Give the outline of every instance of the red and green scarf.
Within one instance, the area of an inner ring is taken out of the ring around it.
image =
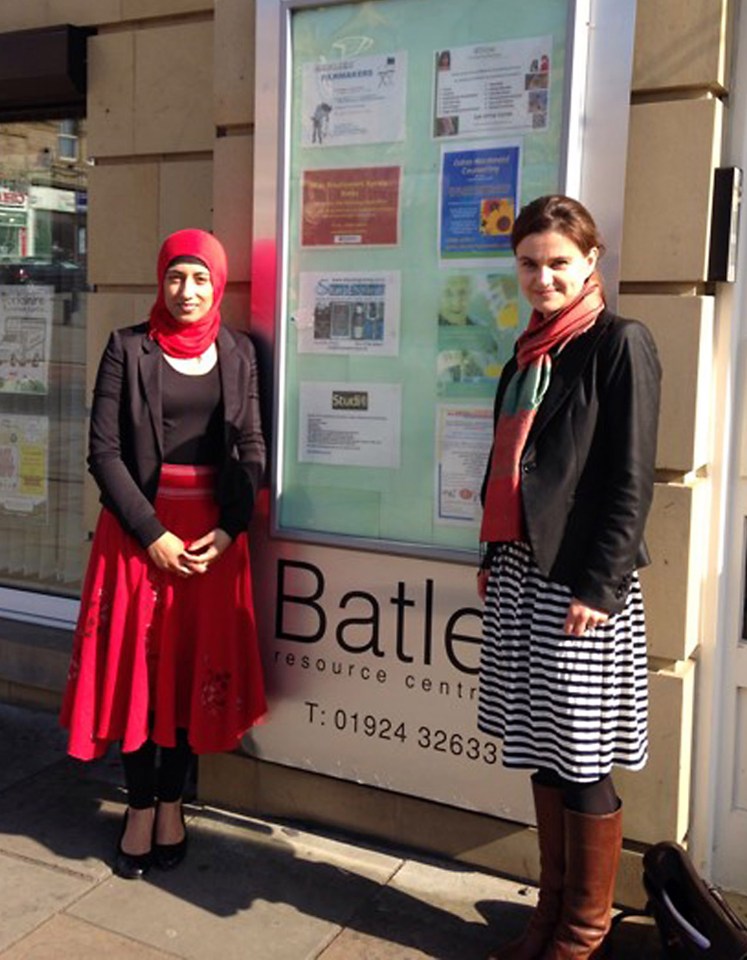
[[[600,284],[592,279],[587,282],[579,295],[564,309],[547,317],[533,310],[527,329],[518,339],[516,349],[517,369],[506,386],[495,430],[490,473],[488,479],[480,536],[482,542],[505,542],[525,539],[522,511],[520,479],[520,459],[535,416],[549,385],[552,371],[552,356],[564,348],[569,341],[591,328],[605,306]]]

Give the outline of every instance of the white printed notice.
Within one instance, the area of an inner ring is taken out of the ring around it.
[[[366,56],[332,62],[305,64],[303,68],[302,111],[302,147],[326,147],[403,141],[405,136],[405,115],[407,52],[400,51],[392,54]]]
[[[52,325],[54,288],[50,286],[22,285],[1,285],[0,290],[0,393],[23,393],[46,394],[48,390],[49,361]]]
[[[333,353],[396,356],[399,350],[401,277],[399,272],[356,273],[352,272],[320,273],[300,273],[299,286],[299,300],[295,315],[297,331],[297,348],[300,353]]]
[[[348,383],[305,382],[300,384],[299,404],[300,408],[299,461],[361,467],[400,468],[401,384],[378,383],[353,385]]]
[[[552,40],[551,35],[443,49],[435,53],[435,80],[433,134],[435,138],[475,136],[489,136],[508,130],[521,132],[542,131],[548,127]]]
[[[437,406],[436,435],[436,522],[455,525],[477,524],[480,517],[480,491],[492,441],[493,417],[491,409],[472,405],[444,405]]]

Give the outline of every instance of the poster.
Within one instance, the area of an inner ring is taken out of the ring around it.
[[[337,61],[305,64],[303,68],[302,111],[302,143],[304,147],[322,147],[402,141],[405,135],[405,120],[407,53],[400,51],[392,54],[382,54]]]
[[[307,382],[300,384],[300,408],[299,461],[345,466],[399,468],[400,460],[401,385],[397,383],[376,383],[368,384]]]
[[[0,289],[0,393],[23,393],[46,394],[48,390],[49,362],[53,311],[54,288],[50,286],[19,285],[2,285]]]
[[[370,167],[305,170],[303,174],[301,242],[302,247],[378,246],[398,244],[399,236],[399,201],[401,170],[399,166],[368,166]]]
[[[0,508],[9,513],[28,514],[47,502],[48,475],[47,466],[49,438],[49,418],[44,416],[13,415],[0,416]]]
[[[476,526],[481,519],[480,491],[493,437],[493,421],[492,408],[462,405],[441,404],[437,407],[436,440],[436,518],[436,522]]]
[[[437,320],[439,328],[452,330],[481,327],[497,330],[511,329],[515,331],[519,324],[518,287],[516,275],[465,269],[442,270],[439,279],[439,295]]]
[[[440,398],[489,398],[494,394],[497,380],[505,364],[512,356],[516,339],[520,331],[520,319],[517,282],[514,275],[482,270],[460,269],[441,270],[439,282],[437,353],[436,360],[437,391]]]
[[[456,149],[444,149],[441,158],[441,168],[439,206],[439,254],[442,260],[457,259],[481,261],[504,257],[507,269],[512,269],[511,232],[520,204],[520,177],[522,148],[518,143],[496,143],[482,146],[466,146]]]
[[[377,356],[396,356],[399,348],[401,275],[399,271],[358,273],[341,271],[333,273],[305,272],[300,274],[298,304],[294,314],[297,331],[297,348],[300,353],[330,354],[335,353]]]
[[[501,131],[523,132],[544,130],[548,127],[552,36],[543,36],[444,48],[435,53],[435,80],[433,134],[435,138],[493,136]]]

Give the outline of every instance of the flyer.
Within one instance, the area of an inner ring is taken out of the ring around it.
[[[47,501],[47,466],[49,438],[49,419],[44,416],[6,415],[0,418],[0,507],[8,513],[27,514]]]
[[[442,404],[437,407],[436,418],[436,519],[438,523],[465,525],[478,525],[481,516],[480,491],[492,441],[493,429],[492,409],[488,407]]]
[[[52,324],[54,287],[34,285],[1,285],[0,290],[0,393],[23,393],[44,394],[48,393],[49,363]]]
[[[460,268],[442,270],[439,277],[438,325],[436,367],[437,392],[439,397],[464,400],[491,397],[503,367],[513,353],[521,322],[518,299],[518,288],[516,275]]]
[[[308,170],[303,171],[301,234],[301,247],[379,246],[396,245],[399,239],[399,206],[401,171],[400,166],[371,166],[367,167]]]
[[[443,149],[441,157],[441,174],[439,188],[439,253],[442,260],[505,261],[507,271],[512,267],[511,233],[519,205],[520,189],[521,147],[519,143],[497,143],[481,146],[465,146],[458,149]]]
[[[300,273],[298,304],[294,314],[297,331],[297,348],[299,353],[318,353],[367,354],[373,356],[395,356],[399,353],[401,275],[399,271],[361,273],[340,271],[335,273],[318,273],[304,272]]]
[[[302,93],[302,147],[328,147],[402,141],[405,137],[405,119],[407,56],[405,50],[394,53],[359,57],[334,62],[308,63],[303,66]]]
[[[439,280],[438,324],[440,328],[453,328],[485,327],[492,330],[517,329],[519,322],[518,299],[518,285],[515,275],[463,269],[442,271]]]
[[[531,132],[543,131],[548,127],[551,68],[550,59],[553,43],[551,35],[442,49],[435,53],[433,137],[438,138],[492,136],[503,131]]]
[[[300,384],[299,406],[300,410],[299,461],[324,464],[369,467],[400,468],[401,398],[401,384],[373,383],[368,384],[305,382]]]

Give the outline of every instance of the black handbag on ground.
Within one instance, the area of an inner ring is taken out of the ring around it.
[[[747,927],[729,906],[719,892],[700,877],[685,850],[674,842],[661,842],[647,849],[643,857],[643,882],[648,898],[647,911],[654,917],[660,936],[665,956],[671,960],[747,960]]]

